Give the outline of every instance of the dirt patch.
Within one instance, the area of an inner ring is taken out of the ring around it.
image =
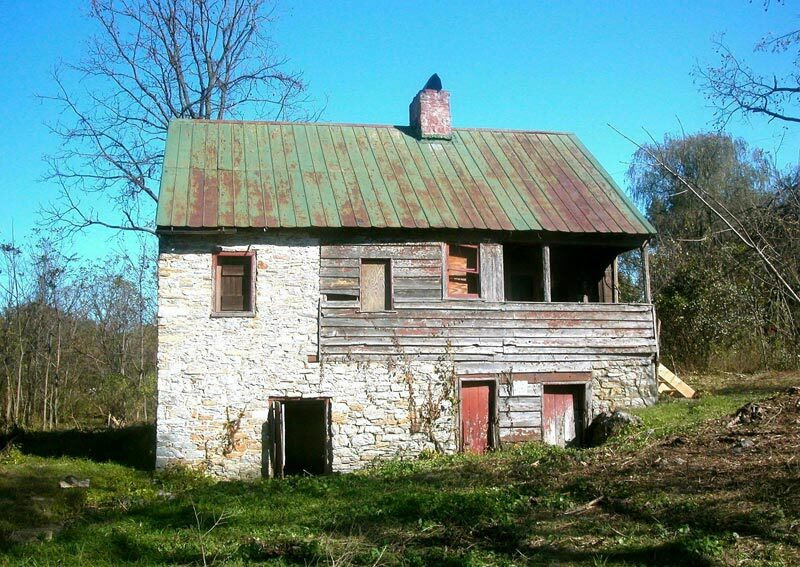
[[[656,441],[622,462],[610,454],[600,454],[591,464],[594,469],[592,484],[605,495],[600,511],[620,520],[646,521],[677,533],[684,531],[702,535],[699,540],[712,547],[719,543],[718,563],[723,564],[738,564],[737,555],[746,551],[747,556],[770,556],[777,546],[784,565],[800,564],[800,388],[794,387],[760,401],[744,405],[732,415],[706,423],[691,434]]]

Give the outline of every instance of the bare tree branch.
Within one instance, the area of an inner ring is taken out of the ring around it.
[[[736,114],[765,116],[769,121],[778,120],[800,124],[800,52],[792,62],[793,70],[781,77],[757,72],[737,57],[720,39],[714,43],[716,52],[720,59],[718,65],[705,68],[697,67],[694,74],[700,78],[701,88],[716,109],[716,118],[719,125],[724,125]],[[774,38],[767,35],[756,46],[756,51],[769,51],[778,56],[800,46],[800,30],[794,30]]]
[[[60,120],[48,126],[62,142],[60,151],[45,158],[49,167],[46,179],[57,182],[59,196],[42,213],[47,226],[73,231],[94,225],[116,230],[154,232],[154,217],[167,128],[172,118],[213,119],[274,116],[289,119],[297,117],[307,102],[302,74],[285,70],[288,60],[276,54],[276,47],[269,34],[274,8],[267,0],[92,0],[89,12],[98,29],[90,40],[84,58],[77,63],[60,65],[53,72],[55,91],[40,98],[56,104],[61,110]],[[91,209],[85,207],[84,202],[92,202]],[[80,199],[92,194],[92,200]]]
[[[787,279],[778,265],[781,259],[772,257],[770,244],[762,238],[756,238],[751,235],[747,226],[720,201],[716,199],[706,191],[688,180],[672,167],[659,155],[647,146],[640,144],[610,124],[608,126],[647,155],[665,172],[689,191],[712,213],[748,248],[755,252],[765,267],[776,279],[784,290],[795,302],[800,303],[800,294]]]

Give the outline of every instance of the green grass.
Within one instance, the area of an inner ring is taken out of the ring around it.
[[[22,565],[218,564],[311,565],[513,565],[532,564],[595,565],[722,565],[734,562],[779,566],[797,556],[798,537],[779,526],[799,523],[792,509],[765,517],[762,508],[735,518],[736,524],[721,522],[718,507],[729,494],[683,493],[680,477],[672,487],[648,484],[648,475],[625,470],[625,461],[636,458],[643,446],[676,435],[688,435],[703,424],[726,415],[753,398],[767,396],[787,381],[729,392],[719,383],[696,401],[675,401],[638,411],[646,425],[603,448],[565,450],[530,444],[479,457],[461,455],[391,462],[356,474],[243,482],[218,483],[186,471],[149,473],[118,465],[73,458],[42,458],[10,450],[0,456],[0,564]],[[53,540],[18,542],[19,530],[52,526]],[[58,480],[68,475],[91,479],[90,489],[58,489]],[[580,506],[603,494],[607,503],[582,511]]]

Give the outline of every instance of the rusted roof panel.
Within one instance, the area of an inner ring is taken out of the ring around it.
[[[652,235],[655,230],[574,135],[563,133],[454,128],[452,140],[425,141],[417,139],[405,127],[338,124],[174,120],[169,127],[157,216],[158,227],[194,228],[369,227],[435,228]]]

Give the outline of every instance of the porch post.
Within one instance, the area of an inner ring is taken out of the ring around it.
[[[649,243],[645,242],[640,249],[642,260],[642,267],[644,282],[645,303],[651,304],[652,302],[649,263]]]
[[[543,273],[543,284],[544,302],[551,302],[551,280],[550,257],[550,249],[549,245],[545,244],[542,247]]]
[[[612,302],[616,304],[620,302],[619,293],[619,275],[618,256],[614,258],[612,266]]]

